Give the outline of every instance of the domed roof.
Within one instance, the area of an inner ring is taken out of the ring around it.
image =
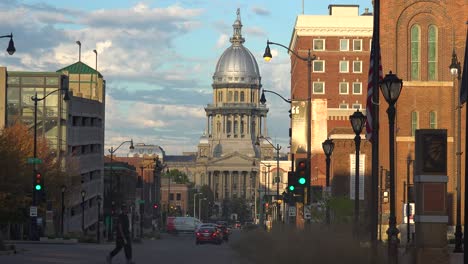
[[[206,132],[204,132],[202,136],[200,138],[199,144],[209,144],[209,142],[208,138],[206,134]]]
[[[213,78],[213,83],[216,84],[242,83],[249,84],[260,84],[260,72],[255,57],[243,44],[245,41],[241,34],[242,23],[241,22],[239,8],[237,11],[237,18],[233,25],[234,34],[230,39],[231,44],[219,58]]]

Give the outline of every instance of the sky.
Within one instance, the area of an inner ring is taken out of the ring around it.
[[[55,71],[78,61],[78,48],[76,41],[81,41],[81,61],[95,68],[95,48],[98,53],[98,69],[107,81],[105,136],[105,149],[118,146],[121,142],[131,139],[136,143],[154,144],[162,147],[168,156],[197,151],[197,145],[206,127],[205,106],[212,103],[212,78],[219,56],[230,46],[229,38],[232,34],[232,25],[236,18],[236,9],[240,8],[243,36],[246,40],[244,44],[255,56],[260,69],[263,88],[274,91],[289,99],[290,92],[290,60],[286,50],[276,46],[271,46],[273,58],[270,62],[264,62],[262,57],[267,39],[288,46],[290,41],[297,15],[328,15],[328,4],[352,4],[360,6],[360,14],[367,8],[372,9],[371,0],[304,0],[304,11],[302,0],[182,0],[178,1],[160,0],[134,1],[129,0],[0,0],[0,35],[13,33],[16,51],[12,57],[2,50],[8,46],[8,38],[0,39],[0,64],[9,70],[34,71]],[[288,144],[289,105],[273,94],[266,94],[269,111],[267,124],[268,134],[275,145],[280,144],[285,150]]]

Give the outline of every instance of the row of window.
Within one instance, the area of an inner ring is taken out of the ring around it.
[[[181,193],[176,193],[176,200],[179,201],[181,200]],[[173,201],[174,199],[174,193],[170,193],[169,197],[170,201]]]
[[[318,73],[323,73],[326,71],[325,68],[325,61],[323,60],[314,60],[313,63],[312,71]],[[339,73],[349,73],[350,71],[350,61],[346,60],[342,60],[340,61],[339,62]],[[360,60],[354,60],[356,61],[352,61],[352,73],[362,73],[362,63],[364,63]]]
[[[419,130],[419,112],[413,111],[411,114],[411,136],[415,136],[415,133],[418,128]],[[437,127],[437,113],[436,111],[433,111],[429,112],[429,128],[432,129],[436,129]]]
[[[363,51],[363,40],[361,39],[351,39],[353,40],[347,39],[340,39],[339,51]],[[316,51],[325,51],[326,49],[326,40],[324,39],[313,39],[313,50]]]
[[[411,80],[421,80],[421,64],[423,60],[427,63],[427,76],[428,80],[432,81],[437,80],[438,48],[438,30],[437,26],[433,25],[428,25],[427,31],[423,32],[425,36],[422,38],[422,34],[421,25],[416,24],[411,27],[410,43],[411,76]],[[427,39],[427,43],[423,46],[420,39]]]
[[[75,116],[73,116],[72,119],[72,124],[73,126],[92,127],[101,127],[102,125],[102,120],[101,118],[93,117]]]
[[[245,102],[246,100],[244,91],[228,91],[227,94],[227,102]],[[218,91],[217,98],[217,102],[222,102],[223,100],[223,93],[222,91]],[[254,102],[253,101],[255,97],[255,90],[252,89],[251,91],[250,98],[250,102]]]
[[[74,146],[69,146],[69,151],[72,155],[73,156],[85,155],[87,154],[100,153],[102,149],[102,145],[100,144],[90,144],[86,145]]]
[[[313,89],[313,94],[325,94],[325,82],[318,81],[314,82],[313,83],[312,85]],[[354,82],[350,85],[352,85],[351,90],[352,88],[352,94],[358,95],[362,94],[362,82]],[[346,95],[344,94],[349,94],[349,83],[347,82],[340,82],[339,85],[339,94]]]

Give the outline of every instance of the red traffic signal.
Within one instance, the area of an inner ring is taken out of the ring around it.
[[[158,204],[154,203],[156,204],[153,204],[153,208],[156,209],[159,207]]]

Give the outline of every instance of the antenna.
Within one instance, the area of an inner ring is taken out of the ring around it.
[[[302,14],[304,14],[304,0],[302,0]]]

